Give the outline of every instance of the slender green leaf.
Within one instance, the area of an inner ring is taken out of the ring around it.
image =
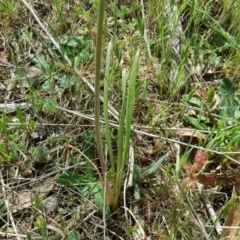
[[[130,76],[130,81],[128,90],[127,101],[125,105],[125,92],[127,91],[124,90],[126,85],[125,83],[126,77],[123,82],[123,102],[121,111],[120,116],[119,130],[118,137],[119,135],[118,142],[118,147],[119,147],[118,151],[117,168],[117,172],[114,185],[114,199],[113,208],[115,209],[117,208],[118,200],[120,193],[122,182],[125,165],[128,152],[130,143],[131,125],[132,116],[134,104],[135,96],[135,87],[136,79],[139,67],[139,50],[138,50],[135,56]],[[126,110],[126,115],[124,114],[125,112]],[[124,122],[125,124],[125,129],[124,126]]]
[[[134,187],[134,197],[137,201],[138,200],[141,198],[140,193],[140,189],[138,184],[135,184]]]
[[[215,89],[216,88],[212,87],[208,90],[207,97],[208,104],[211,104],[213,102],[214,98]]]
[[[119,118],[119,126],[117,144],[118,148],[117,163],[117,170],[118,172],[120,168],[122,164],[121,164],[123,157],[123,151],[124,141],[123,143],[124,135],[125,122],[126,104],[126,86],[127,78],[126,69],[123,69],[122,76],[122,105]]]
[[[96,185],[97,190],[94,194],[95,199],[93,200],[95,200],[95,204],[98,206],[100,211],[103,212],[105,208],[105,212],[106,216],[109,216],[110,214],[110,210],[108,202],[106,199],[106,195],[105,197],[104,192],[101,185]],[[104,205],[105,203],[105,207],[104,209]]]
[[[145,177],[153,173],[158,169],[159,169],[159,168],[164,160],[169,156],[169,153],[167,153],[167,154],[163,156],[158,160],[157,161],[152,163],[143,171],[142,176],[143,177]]]
[[[115,164],[113,154],[111,136],[111,130],[109,122],[108,107],[109,98],[108,94],[109,92],[110,72],[110,68],[112,49],[112,42],[110,41],[108,45],[106,60],[105,74],[104,83],[104,115],[105,125],[106,141],[108,149],[111,165],[111,169],[114,174],[115,172]]]
[[[130,83],[128,91],[127,103],[126,114],[126,119],[125,117],[126,124],[125,133],[124,148],[123,156],[124,162],[126,159],[130,143],[131,126],[133,109],[135,100],[135,85],[138,72],[139,68],[139,49],[136,54],[134,59],[130,77]],[[124,167],[125,162],[122,164],[122,167]]]

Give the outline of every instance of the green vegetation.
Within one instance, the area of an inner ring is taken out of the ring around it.
[[[240,220],[238,215],[240,190],[239,175],[240,107],[239,64],[240,58],[239,31],[240,1],[224,1],[134,1],[130,4],[125,1],[82,1],[56,0],[32,1],[20,0],[16,1],[2,0],[0,4],[0,160],[0,236],[16,239],[65,239],[69,240],[88,239],[238,239],[237,227]]]

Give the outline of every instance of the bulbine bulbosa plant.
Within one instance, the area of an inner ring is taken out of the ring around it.
[[[135,95],[135,87],[136,79],[139,67],[139,49],[134,58],[128,84],[127,83],[128,78],[127,75],[126,70],[123,70],[122,77],[122,99],[119,117],[119,122],[117,146],[117,153],[115,157],[112,148],[111,131],[108,114],[108,96],[110,76],[110,69],[112,49],[112,42],[109,43],[107,51],[104,87],[104,113],[106,141],[110,160],[110,166],[111,178],[107,179],[107,168],[105,156],[104,157],[102,142],[100,128],[100,84],[101,62],[102,40],[105,0],[99,1],[98,17],[97,30],[95,35],[96,39],[95,73],[95,99],[94,103],[95,119],[95,134],[99,158],[102,171],[102,177],[101,181],[106,193],[106,198],[110,208],[113,212],[117,209],[122,183],[124,171],[128,154],[130,142],[131,126]]]

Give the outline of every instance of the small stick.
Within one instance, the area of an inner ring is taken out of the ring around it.
[[[213,223],[218,234],[220,235],[222,231],[222,226],[221,226],[214,210],[209,200],[209,199],[204,192],[204,188],[203,184],[197,183],[198,190],[201,195],[201,197],[205,205],[210,216]]]
[[[186,195],[181,186],[180,182],[177,180],[176,182],[180,190],[183,195],[184,198],[191,210],[194,217],[197,221],[199,225],[200,230],[201,230],[203,235],[206,240],[210,239],[209,238],[208,233],[206,231],[205,227],[203,223],[199,217],[194,209],[192,204],[191,203],[189,199]]]

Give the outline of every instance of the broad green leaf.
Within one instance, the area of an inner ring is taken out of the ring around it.
[[[32,58],[32,62],[36,64],[36,66],[42,67],[43,69],[47,71],[48,69],[49,71],[49,66],[47,62],[44,57],[36,56]]]
[[[106,200],[106,196],[104,196],[104,192],[102,188],[102,186],[96,185],[97,190],[94,194],[95,200],[94,198],[95,203],[99,208],[99,209],[102,213],[104,210],[104,203],[105,205],[105,215],[108,216],[109,216],[111,212],[110,211],[110,210],[107,199]]]
[[[123,17],[129,15],[131,11],[130,10],[127,6],[121,5],[120,8],[121,12],[123,16]]]
[[[138,165],[134,164],[133,175],[135,179],[141,179],[142,178],[142,174],[141,169]]]
[[[195,128],[196,129],[203,130],[207,130],[207,127],[202,123],[200,123],[198,119],[192,117],[186,116],[185,117],[184,115],[183,120],[186,124],[191,126]]]
[[[36,122],[35,121],[31,119],[28,123],[28,127],[31,129],[34,129],[36,126]]]
[[[225,218],[228,214],[233,204],[235,199],[233,198],[231,198],[224,206],[221,214],[221,218],[225,219]]]
[[[227,78],[224,78],[221,84],[219,89],[219,93],[221,98],[228,97],[230,94],[232,97],[233,91],[233,85],[231,81]]]
[[[78,46],[78,41],[75,40],[77,39],[69,39],[69,40],[66,44],[67,46],[76,47]]]
[[[90,176],[76,173],[70,172],[65,172],[60,175],[57,180],[59,183],[64,185],[69,186],[77,185],[83,183],[89,183],[93,182],[93,180]]]
[[[240,117],[240,112],[239,108],[235,110],[234,115],[235,119],[239,119]]]
[[[88,51],[85,49],[83,49],[80,53],[80,60],[83,62],[85,62],[90,59],[90,55]]]
[[[54,76],[54,80],[56,80],[60,86],[60,87],[64,89],[68,89],[72,87],[73,86],[77,86],[78,82],[78,79],[77,78],[73,76],[69,76],[64,74],[57,74],[55,75]]]
[[[234,119],[235,118],[235,114],[236,106],[234,103],[234,101],[232,95],[228,95],[230,96],[225,96],[221,101],[220,105],[221,109],[221,115],[225,117],[232,118]]]
[[[196,89],[192,89],[190,93],[186,94],[185,93],[182,97],[183,101],[188,102],[194,95],[196,91]]]
[[[81,53],[82,55],[82,51],[80,54],[74,57],[74,61],[73,62],[75,67],[78,67],[80,64],[82,57]]]
[[[126,234],[129,238],[136,230],[136,226],[131,226],[127,228]]]
[[[212,87],[208,90],[207,97],[208,104],[211,104],[213,102],[214,98],[215,89],[216,88]]]
[[[81,240],[80,235],[78,231],[75,231],[73,232],[69,235],[67,236],[67,240],[80,240],[80,238]]]
[[[187,102],[190,104],[197,107],[201,108],[203,103],[202,100],[201,100],[197,98],[194,97],[192,98]]]
[[[237,105],[233,97],[233,85],[231,81],[227,78],[224,78],[219,88],[219,92],[221,100],[220,104],[221,114],[222,116],[235,119],[235,110],[237,109]]]
[[[140,198],[140,189],[138,184],[135,184],[134,187],[134,198],[137,200],[141,199]]]
[[[27,238],[27,240],[32,240],[31,235],[28,231],[26,234]]]
[[[201,100],[198,98],[192,96],[194,95],[196,90],[194,89],[188,94],[183,95],[183,97],[182,97],[184,102],[186,102],[194,106],[196,106],[200,108],[201,108],[203,103],[202,100]]]
[[[167,154],[163,156],[158,160],[157,161],[150,164],[145,170],[142,174],[142,177],[148,176],[150,174],[154,172],[160,167],[162,163],[169,155],[168,152]]]

